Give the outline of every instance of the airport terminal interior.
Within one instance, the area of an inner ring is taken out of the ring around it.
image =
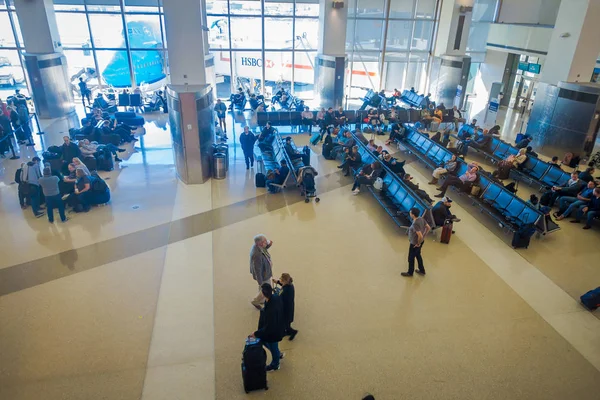
[[[378,399],[598,400],[600,396],[600,249],[600,188],[600,122],[600,2],[583,0],[0,0],[0,396],[1,400],[91,400]],[[288,330],[290,285],[279,288],[260,304],[259,285],[283,274],[293,277],[293,329]],[[403,275],[415,250],[420,248],[426,274]],[[267,356],[258,367],[249,360],[262,348]],[[461,172],[454,173],[446,162],[455,155]],[[276,342],[282,355],[278,368],[271,351]],[[436,211],[450,205],[450,211],[437,222]],[[449,170],[432,177],[433,169],[445,165]],[[279,177],[285,160],[290,174]],[[419,220],[433,229],[419,232]],[[272,246],[261,249],[263,235]],[[245,127],[258,139],[249,142]],[[351,159],[354,145],[361,157]]]

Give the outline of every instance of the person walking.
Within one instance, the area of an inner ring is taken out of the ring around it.
[[[247,171],[251,167],[253,167],[254,161],[254,145],[256,140],[256,136],[250,131],[248,126],[244,126],[244,129],[239,139],[244,155],[244,158]]]
[[[268,249],[272,246],[273,242],[267,239],[265,235],[259,234],[254,237],[254,244],[250,252],[250,272],[253,278],[258,284],[259,289],[256,297],[251,302],[252,305],[260,311],[265,301],[265,297],[261,288],[264,283],[270,284],[272,280],[272,261]]]
[[[283,306],[283,312],[285,324],[285,335],[289,336],[289,341],[293,341],[298,332],[298,330],[292,328],[291,325],[294,320],[295,298],[295,290],[292,277],[287,273],[283,273],[277,283],[281,285],[282,287],[280,294],[279,293]]]
[[[250,337],[260,339],[265,347],[271,352],[272,360],[270,364],[266,367],[266,371],[280,370],[280,361],[285,354],[280,352],[278,344],[285,335],[285,325],[282,302],[280,297],[273,292],[272,286],[268,283],[261,284],[261,292],[265,299],[265,306],[261,313],[259,321],[259,326],[258,330],[251,334]]]
[[[57,176],[53,176],[49,167],[43,169],[43,177],[39,178],[39,184],[41,187],[46,200],[46,210],[49,222],[54,224],[54,216],[53,212],[55,208],[57,208],[62,222],[66,222],[67,218],[65,214],[65,207],[60,194],[59,187],[59,179]]]
[[[227,106],[220,100],[222,99],[217,99],[214,109],[217,114],[219,125],[225,134],[227,131],[226,122],[226,118]]]
[[[407,277],[412,277],[415,269],[414,267],[415,259],[416,258],[418,265],[417,273],[424,275],[426,274],[421,254],[421,250],[424,243],[424,239],[431,228],[423,218],[419,216],[419,209],[415,208],[411,208],[409,215],[413,221],[408,231],[409,241],[408,267],[408,272],[402,272],[401,275]]]

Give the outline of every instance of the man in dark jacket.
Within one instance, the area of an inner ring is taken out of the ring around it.
[[[63,166],[63,172],[67,167],[69,163],[73,162],[73,158],[78,157],[81,155],[79,147],[75,143],[71,142],[69,136],[64,136],[63,138],[64,142],[62,146],[62,156],[64,168]]]
[[[254,159],[254,150],[253,150],[256,139],[255,135],[250,131],[248,126],[244,126],[244,130],[240,136],[239,140],[243,151],[247,171],[251,167],[253,167]]]
[[[271,352],[272,358],[271,364],[266,367],[266,371],[279,370],[280,366],[280,361],[282,354],[279,350],[278,343],[284,338],[286,326],[283,311],[283,306],[280,297],[274,293],[271,285],[265,282],[261,287],[262,293],[265,298],[265,305],[261,313],[259,321],[259,329],[249,336],[258,338],[262,341],[264,346]]]
[[[436,226],[443,226],[446,220],[451,220],[454,222],[461,222],[458,218],[450,212],[450,209],[452,201],[449,197],[443,197],[432,209],[432,215]]]

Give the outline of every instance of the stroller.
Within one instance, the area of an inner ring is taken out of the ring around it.
[[[315,202],[319,202],[320,200],[316,193],[315,177],[319,174],[312,166],[306,166],[299,169],[298,174],[298,186],[300,187],[301,195],[305,197],[305,203],[309,203],[311,198],[315,198]]]

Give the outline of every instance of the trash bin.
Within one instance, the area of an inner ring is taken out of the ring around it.
[[[214,148],[213,153],[221,153],[225,155],[225,167],[228,172],[229,164],[229,148],[228,144],[222,143],[214,145]]]
[[[226,155],[223,153],[215,153],[213,156],[213,178],[218,179],[225,179],[227,171],[226,170]]]

